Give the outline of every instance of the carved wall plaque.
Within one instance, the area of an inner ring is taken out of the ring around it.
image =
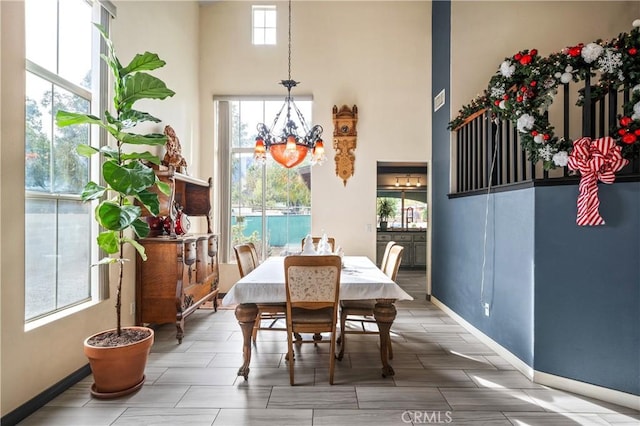
[[[355,104],[352,109],[344,104],[339,110],[334,104],[333,111],[334,135],[333,146],[336,152],[335,158],[336,170],[336,175],[342,179],[345,187],[348,179],[354,174],[355,151],[357,144],[357,133],[356,129],[358,110]]]

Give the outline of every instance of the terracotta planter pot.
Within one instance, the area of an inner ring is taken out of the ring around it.
[[[94,397],[104,399],[116,398],[133,393],[141,388],[145,380],[144,372],[149,352],[154,341],[154,333],[152,329],[145,327],[126,327],[122,329],[142,329],[150,331],[150,335],[142,340],[131,344],[114,347],[98,347],[87,344],[92,337],[105,333],[103,331],[84,340],[84,352],[89,360],[94,379],[91,389],[91,393]]]

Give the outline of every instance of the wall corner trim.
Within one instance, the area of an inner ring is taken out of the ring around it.
[[[575,380],[538,371],[529,366],[505,348],[483,333],[468,322],[432,295],[431,302],[452,318],[460,325],[506,360],[518,370],[535,383],[566,391],[618,405],[637,410],[640,406],[640,396],[635,395]]]

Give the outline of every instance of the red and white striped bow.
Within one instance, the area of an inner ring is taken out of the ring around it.
[[[569,169],[579,171],[581,175],[579,186],[579,195],[577,203],[578,212],[576,221],[579,226],[594,225],[603,225],[606,221],[599,215],[599,205],[597,180],[609,185],[615,181],[615,174],[630,162],[621,156],[621,147],[616,144],[613,138],[605,137],[594,140],[585,137],[573,142],[573,149],[569,157],[568,164]]]

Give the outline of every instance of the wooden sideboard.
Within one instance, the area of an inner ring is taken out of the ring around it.
[[[172,169],[156,172],[157,176],[171,187],[171,192],[168,196],[159,192],[160,210],[159,216],[171,218],[168,234],[157,231],[137,241],[145,248],[147,258],[146,262],[137,254],[136,259],[136,323],[140,325],[145,324],[161,324],[175,322],[177,329],[177,339],[181,344],[185,328],[185,319],[205,302],[213,300],[213,309],[217,312],[217,304],[219,273],[218,264],[218,236],[211,232],[211,179],[204,181],[177,173]],[[182,212],[190,217],[205,216],[207,220],[207,233],[175,235],[176,204],[182,208]]]

